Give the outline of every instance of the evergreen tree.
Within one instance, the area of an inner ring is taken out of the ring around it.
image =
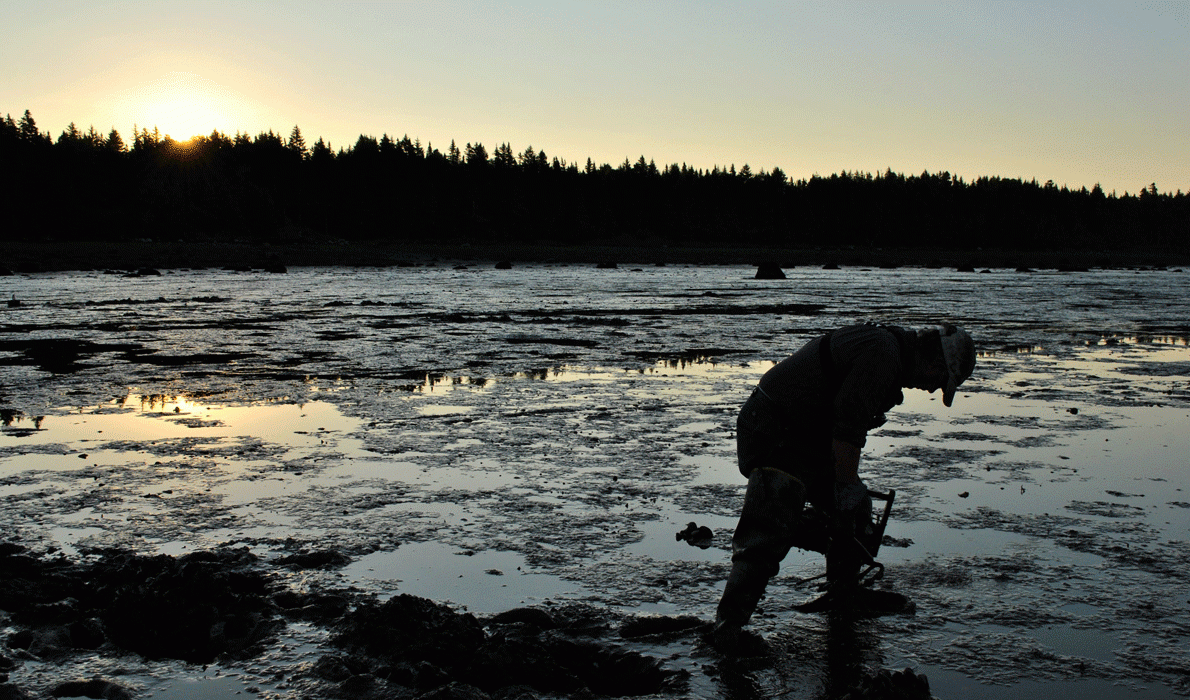
[[[314,145],[311,151],[310,158],[311,162],[320,163],[328,163],[334,159],[334,155],[330,146],[326,143],[321,136]]]
[[[83,135],[72,121],[60,135],[57,142],[60,146],[64,144],[71,146],[78,146],[83,140]]]
[[[299,127],[295,124],[292,130],[286,145],[288,150],[304,160],[308,159],[310,154],[305,141],[302,135]]]
[[[349,153],[356,156],[372,156],[377,155],[382,151],[379,143],[375,137],[367,136],[360,134],[355,145]],[[389,143],[391,147],[391,139]]]
[[[3,120],[0,120],[0,144],[6,144],[15,143],[20,140],[20,131],[18,126],[11,116],[11,114],[7,114]]]
[[[401,140],[398,145],[402,153],[407,157],[417,159],[424,158],[424,153],[419,140],[415,140],[411,141],[407,134]]]
[[[520,155],[518,159],[522,168],[526,170],[531,170],[535,168],[537,164],[537,154],[533,147],[530,144]]]
[[[496,148],[493,157],[493,164],[502,168],[513,168],[516,164],[516,158],[513,153],[511,147],[508,143],[503,143]]]
[[[485,148],[481,143],[472,144],[468,143],[465,146],[465,154],[467,165],[483,167],[487,165],[489,161],[488,154]]]
[[[38,130],[36,123],[29,110],[25,110],[24,114],[19,123],[19,131],[21,139],[29,143],[32,143],[41,140],[41,136]]]

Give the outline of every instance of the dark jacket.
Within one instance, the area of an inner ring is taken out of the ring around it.
[[[917,340],[915,332],[897,327],[864,324],[837,329],[826,336],[812,340],[764,374],[758,384],[759,390],[785,414],[790,438],[795,441],[819,442],[811,452],[818,452],[822,443],[836,438],[861,448],[865,445],[868,431],[884,423],[884,413],[903,401],[902,389],[914,375]],[[824,355],[823,343],[828,343],[829,353]]]

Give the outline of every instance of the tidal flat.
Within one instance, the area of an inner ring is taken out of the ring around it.
[[[78,679],[104,678],[140,698],[219,697],[240,692],[275,698],[417,695],[445,685],[424,669],[414,674],[344,631],[344,625],[394,614],[471,615],[486,639],[517,639],[533,624],[570,643],[583,664],[617,668],[640,684],[607,687],[569,665],[552,687],[517,681],[483,691],[504,698],[517,687],[542,698],[594,694],[708,698],[837,696],[876,669],[914,669],[940,698],[1190,697],[1190,585],[1185,578],[1190,522],[1190,273],[1171,269],[1052,271],[792,267],[784,280],[756,280],[748,265],[618,266],[450,262],[386,268],[292,267],[284,274],[213,269],[23,273],[0,278],[0,296],[18,302],[0,308],[0,502],[7,556],[44,575],[51,561],[63,579],[112,581],[134,569],[161,580],[198,570],[212,585],[232,587],[252,624],[230,633],[232,614],[217,620],[226,644],[167,653],[137,647],[121,619],[157,610],[163,600],[127,597],[87,614],[94,645],[54,643],[28,631],[53,626],[53,608],[2,616],[8,684],[37,697]],[[917,327],[944,320],[968,327],[981,354],[974,374],[948,410],[938,396],[912,390],[870,439],[860,470],[871,487],[898,493],[880,559],[888,568],[879,586],[912,597],[916,613],[865,619],[792,610],[818,593],[799,582],[822,572],[820,555],[792,551],[753,621],[773,649],[762,663],[725,662],[702,642],[699,621],[710,621],[730,563],[730,537],[745,489],[734,456],[734,415],[763,371],[819,332],[863,320]],[[497,674],[493,666],[418,659],[476,687]],[[674,536],[692,522],[713,530],[710,546],[701,549]],[[476,634],[468,622],[454,636]]]

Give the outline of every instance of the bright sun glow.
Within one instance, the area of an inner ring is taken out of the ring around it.
[[[253,107],[248,102],[220,84],[191,73],[176,72],[111,96],[111,109],[119,123],[128,129],[134,124],[140,128],[159,129],[162,136],[168,135],[179,142],[198,135],[209,135],[214,129],[226,134],[248,129],[248,125],[256,121]]]

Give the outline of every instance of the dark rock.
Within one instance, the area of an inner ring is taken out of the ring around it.
[[[8,638],[8,647],[25,652],[33,658],[41,660],[56,660],[61,659],[69,655],[74,647],[70,630],[67,626],[57,625],[26,629],[20,629]]]
[[[106,642],[106,636],[102,625],[98,619],[94,618],[73,621],[67,626],[70,642],[74,649],[96,650]]]
[[[836,263],[830,262],[822,266],[822,270],[837,270],[841,267]]]
[[[351,562],[351,557],[341,552],[330,550],[295,554],[279,558],[276,562],[277,564],[294,570],[311,569],[336,569],[345,566]]]
[[[381,667],[376,673],[392,682],[405,687],[423,691],[446,685],[452,681],[451,675],[445,670],[424,660],[410,663],[398,663],[390,667]]]
[[[59,684],[50,689],[50,695],[54,697],[85,697],[100,700],[132,700],[132,694],[124,687],[100,678],[96,678],[86,681],[71,681]]]
[[[368,674],[406,688],[431,689],[436,693],[471,692],[460,686],[469,685],[497,698],[516,688],[517,697],[534,697],[531,692],[572,694],[592,693],[616,696],[667,692],[686,677],[680,672],[663,669],[661,660],[578,637],[606,633],[606,618],[574,606],[546,613],[521,608],[489,619],[490,636],[472,614],[457,612],[428,600],[402,594],[380,605],[368,601],[344,616],[332,641],[346,652],[344,657],[367,664]],[[330,674],[339,662],[325,661],[317,672]],[[450,690],[449,682],[459,685]],[[331,692],[342,694],[342,687]]]
[[[665,690],[666,682],[672,675],[664,671],[660,660],[627,650],[610,650],[603,648],[591,659],[592,665],[584,669],[582,676],[591,690],[598,694],[613,696],[632,696],[656,694]]]
[[[333,641],[339,646],[385,660],[423,660],[446,666],[459,663],[484,642],[485,634],[477,619],[469,613],[457,613],[444,605],[406,594],[400,594],[381,604],[365,603],[346,615]]]
[[[348,611],[350,603],[348,597],[339,594],[313,592],[302,594],[290,591],[284,591],[272,596],[272,602],[280,608],[282,613],[288,617],[323,623],[329,623],[340,618]]]
[[[578,645],[569,639],[550,639],[555,643],[547,644],[540,635],[523,628],[514,627],[496,633],[475,652],[467,670],[467,676],[489,691],[493,691],[501,687],[528,685],[544,692],[570,693],[585,685],[569,667],[568,651]]]
[[[476,687],[462,683],[454,682],[418,696],[416,700],[491,700],[491,696]]]
[[[506,260],[504,261],[496,262],[495,269],[504,270],[512,269],[512,263]]]
[[[353,700],[364,700],[378,696],[378,691],[380,684],[377,678],[370,674],[358,674],[350,677],[339,683],[335,690],[335,696]]]
[[[884,669],[868,676],[862,680],[857,688],[850,693],[843,696],[843,700],[932,700],[928,680],[924,674],[917,674],[907,667],[904,671],[894,672]]]
[[[661,635],[685,632],[705,627],[708,623],[699,618],[691,616],[683,616],[673,617],[657,615],[635,617],[620,628],[620,636],[627,639],[656,635]]]
[[[675,539],[679,541],[683,540],[694,546],[704,549],[709,548],[713,542],[713,532],[708,526],[698,526],[695,522],[690,522],[685,529],[675,534]]]
[[[495,615],[490,619],[495,624],[511,624],[520,623],[533,625],[541,629],[554,629],[558,625],[547,611],[537,608],[515,608]]]
[[[768,280],[773,280],[786,279],[786,275],[778,264],[769,262],[767,263],[761,263],[758,267],[755,275],[755,279]]]
[[[323,656],[314,663],[311,669],[310,673],[316,677],[333,682],[338,683],[356,675],[343,658],[336,656]]]
[[[256,562],[256,557],[244,549],[194,553],[177,559],[164,555],[149,557],[119,555],[103,562],[91,573],[100,617],[110,640],[119,646],[153,659],[172,658],[197,663],[209,663],[222,654],[242,654],[269,638],[277,627],[272,604],[267,598],[268,588],[263,573],[250,567]]]
[[[79,605],[77,600],[71,597],[67,597],[56,601],[45,603],[35,603],[17,612],[14,616],[15,621],[23,625],[45,625],[60,624],[75,619],[79,616]]]
[[[17,686],[5,682],[0,684],[0,700],[32,700],[33,697]]]
[[[492,693],[493,700],[541,700],[542,696],[539,692],[528,686],[510,686],[497,690]],[[580,700],[587,695],[582,693],[571,696],[576,700]]]
[[[596,265],[596,269],[617,269],[618,267],[617,263],[613,262],[601,262]]]
[[[597,694],[614,696],[651,694],[661,692],[664,684],[676,674],[664,670],[660,661],[637,653],[586,641],[577,641],[558,635],[528,635],[517,629],[508,635],[495,635],[477,652],[468,676],[471,682],[490,692],[500,687],[526,685],[547,693],[573,693],[585,688]]]
[[[148,267],[143,268],[139,268],[134,274],[135,277],[157,276],[161,276],[161,272],[154,268]]]

